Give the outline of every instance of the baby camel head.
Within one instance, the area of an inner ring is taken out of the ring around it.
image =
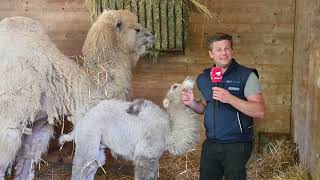
[[[172,85],[166,95],[163,101],[163,105],[166,109],[167,108],[171,105],[169,104],[182,104],[180,97],[181,91],[186,90],[193,90],[195,82],[195,80],[191,77],[189,76],[180,84],[177,83]]]

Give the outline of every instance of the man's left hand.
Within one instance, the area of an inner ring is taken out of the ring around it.
[[[222,88],[218,87],[214,87],[212,88],[213,94],[212,98],[219,101],[223,103],[229,103],[229,105],[231,101],[234,96],[233,95],[229,93],[230,92]]]

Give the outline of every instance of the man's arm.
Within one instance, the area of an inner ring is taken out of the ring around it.
[[[234,96],[231,99],[229,103],[231,105],[243,113],[251,117],[260,119],[264,118],[265,110],[264,100],[262,95],[260,92],[259,94],[253,95],[247,97],[247,101],[241,99]]]
[[[265,106],[263,97],[261,93],[255,94],[256,95],[251,95],[247,97],[247,101],[241,99],[231,94],[226,90],[222,88],[217,87],[213,87],[213,99],[218,100],[221,102],[230,104],[231,105],[243,113],[251,117],[256,118],[263,118],[264,116],[265,110]]]

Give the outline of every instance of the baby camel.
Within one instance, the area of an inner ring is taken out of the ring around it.
[[[164,151],[168,150],[172,155],[180,155],[193,149],[199,138],[199,129],[196,115],[191,109],[182,104],[179,93],[183,90],[189,90],[193,88],[194,84],[194,80],[188,77],[180,84],[176,84],[172,85],[163,102],[165,110],[161,109],[159,106],[148,100],[143,99],[139,99],[129,102],[118,100],[105,100],[101,102],[87,113],[75,126],[73,131],[69,134],[60,137],[60,143],[67,141],[75,140],[76,148],[73,162],[72,177],[73,180],[84,179],[93,179],[97,168],[105,163],[104,148],[108,147],[113,152],[127,160],[133,161],[135,167],[134,172],[136,180],[153,180],[157,179],[158,167],[158,161]]]

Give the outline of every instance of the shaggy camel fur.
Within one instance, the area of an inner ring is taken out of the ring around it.
[[[197,118],[194,112],[183,104],[180,99],[180,94],[183,89],[192,89],[194,85],[194,79],[188,78],[181,84],[176,84],[171,87],[164,100],[165,111],[155,104],[148,100],[140,99],[130,102],[118,100],[105,100],[100,103],[89,111],[83,118],[79,120],[74,129],[71,133],[60,137],[60,143],[67,141],[75,140],[76,148],[73,162],[72,175],[72,180],[92,180],[98,167],[105,163],[104,147],[110,148],[113,152],[127,160],[133,161],[135,168],[135,180],[153,180],[157,179],[158,167],[158,161],[164,151],[168,150],[171,154],[180,155],[189,151],[193,148],[198,141],[199,135]]]
[[[6,18],[0,22],[0,128],[0,179],[3,180],[7,167],[16,159],[15,179],[28,180],[34,177],[34,167],[42,155],[46,152],[49,141],[53,135],[53,125],[60,122],[61,117],[67,117],[74,124],[85,114],[88,109],[96,105],[100,100],[113,98],[126,99],[127,92],[131,75],[131,70],[147,47],[153,44],[154,36],[137,22],[136,14],[126,11],[105,11],[92,26],[88,33],[83,49],[84,59],[84,68],[80,66],[62,54],[51,41],[46,32],[39,22],[25,17],[18,17]]]

